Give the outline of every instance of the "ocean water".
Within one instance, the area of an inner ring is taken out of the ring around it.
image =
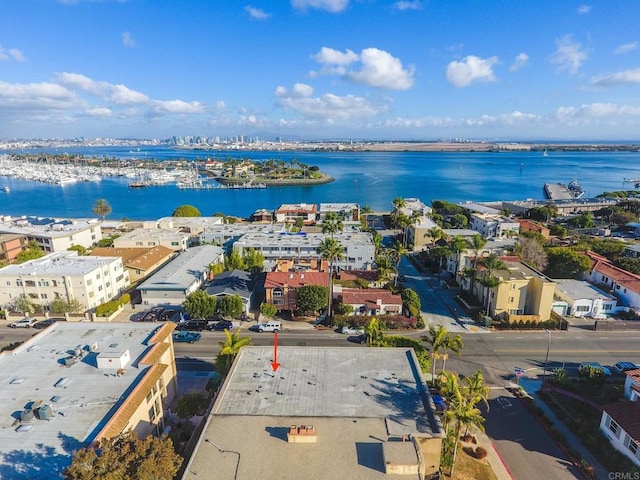
[[[61,217],[93,217],[92,209],[96,199],[106,199],[112,207],[111,219],[155,219],[170,215],[177,206],[187,204],[195,206],[206,216],[217,212],[246,217],[259,208],[274,209],[283,203],[355,202],[370,206],[377,211],[390,210],[392,200],[397,197],[417,197],[428,204],[435,198],[453,202],[538,199],[544,199],[543,184],[556,182],[567,183],[576,178],[590,197],[608,191],[634,188],[623,184],[623,178],[640,177],[640,152],[550,152],[546,158],[539,152],[466,152],[456,153],[422,152],[211,152],[176,150],[165,148],[148,148],[132,151],[127,147],[64,149],[67,153],[101,157],[166,159],[247,158],[262,160],[272,158],[289,162],[292,158],[309,165],[316,165],[325,173],[335,178],[334,182],[325,185],[281,187],[238,190],[233,189],[183,190],[171,185],[134,189],[128,188],[129,179],[122,177],[107,177],[100,182],[82,182],[60,186],[0,176],[0,184],[10,187],[9,193],[0,191],[0,214],[13,216],[30,215]]]

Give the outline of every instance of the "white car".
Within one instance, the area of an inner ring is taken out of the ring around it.
[[[37,320],[33,318],[26,317],[26,318],[16,321],[8,325],[9,327],[14,328],[30,328],[36,324]]]
[[[365,333],[365,329],[361,327],[348,326],[344,326],[343,328],[342,326],[341,332],[342,334],[351,335],[360,335]]]

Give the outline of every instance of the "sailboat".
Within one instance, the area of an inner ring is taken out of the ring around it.
[[[548,157],[548,153],[546,148],[543,152],[543,156],[546,157]]]
[[[11,192],[10,191],[10,189],[8,185],[4,185],[3,187],[3,191],[7,193]]]

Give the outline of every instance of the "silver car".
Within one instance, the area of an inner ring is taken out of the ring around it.
[[[9,327],[14,328],[31,328],[37,321],[36,319],[28,317],[25,318],[17,321],[16,321],[8,325]]]

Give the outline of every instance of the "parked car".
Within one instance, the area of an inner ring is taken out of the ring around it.
[[[173,321],[177,322],[181,321],[179,316],[180,312],[178,310],[168,309],[164,309],[158,316],[158,321]]]
[[[353,336],[353,335],[348,337],[347,340],[350,342],[362,344],[366,343],[368,340],[368,334],[364,333],[364,334],[357,335]]]
[[[233,328],[233,324],[231,321],[225,320],[221,320],[217,322],[212,324],[208,327],[211,331],[217,331],[230,330]]]
[[[38,329],[43,329],[51,325],[56,322],[61,321],[66,321],[66,319],[64,318],[49,318],[38,322],[33,325],[33,328]]]
[[[173,333],[173,341],[178,343],[183,342],[189,343],[193,343],[201,339],[201,334],[197,332],[187,331],[181,331]]]
[[[140,321],[143,319],[147,312],[145,311],[140,311],[142,312],[137,312],[131,315],[130,317],[130,321],[134,321],[135,322]]]
[[[613,365],[613,369],[617,372],[621,374],[623,374],[628,371],[633,370],[640,368],[640,366],[634,363],[626,361],[622,361],[617,363]]]
[[[343,334],[350,335],[360,335],[365,333],[365,329],[363,327],[349,326],[343,326],[341,330],[339,331]]]
[[[611,375],[609,368],[602,366],[600,363],[596,362],[584,362],[580,364],[579,369],[581,369],[587,367],[591,367],[593,368],[602,370],[604,375],[607,376]]]
[[[258,324],[258,332],[262,333],[263,332],[277,332],[282,330],[282,323],[279,321],[272,320],[274,321],[270,321],[263,323]]]
[[[175,330],[184,331],[195,331],[199,332],[203,330],[207,327],[207,321],[202,319],[192,319],[178,324]]]
[[[36,321],[36,319],[28,317],[22,319],[9,324],[8,326],[12,328],[30,328],[35,325]]]

